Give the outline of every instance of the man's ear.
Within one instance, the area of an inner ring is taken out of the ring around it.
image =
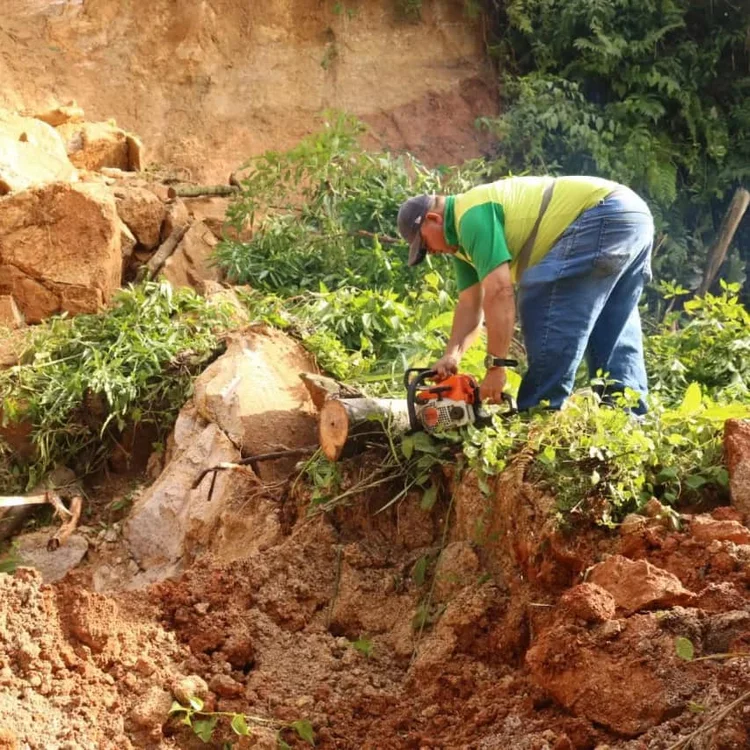
[[[440,212],[429,211],[425,216],[425,218],[431,221],[437,222],[438,224],[442,225],[443,221],[443,216]]]

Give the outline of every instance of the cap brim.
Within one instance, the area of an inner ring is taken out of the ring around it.
[[[408,266],[413,266],[418,264],[423,261],[426,255],[426,249],[422,242],[421,234],[418,231],[416,236],[410,245],[408,260]]]

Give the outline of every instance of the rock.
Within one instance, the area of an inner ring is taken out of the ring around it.
[[[750,529],[736,521],[728,520],[717,520],[705,515],[693,517],[690,527],[690,531],[694,539],[707,544],[715,541],[724,542],[731,542],[739,545],[750,544]]]
[[[190,221],[190,216],[186,204],[179,198],[175,198],[166,203],[165,212],[165,216],[161,231],[160,241],[163,242],[170,236],[175,229],[183,228],[187,226]]]
[[[75,169],[68,159],[64,143],[59,134],[53,127],[37,119],[20,115],[0,109],[0,135],[15,142],[26,144],[53,157],[57,160],[67,164],[74,173]]]
[[[253,665],[255,660],[255,651],[253,643],[249,636],[235,634],[230,636],[222,648],[222,651],[228,661],[234,669],[245,671]]]
[[[12,329],[16,329],[22,327],[25,323],[23,317],[18,308],[12,295],[0,295],[0,327],[4,327]]]
[[[646,528],[647,522],[645,517],[641,515],[631,513],[626,516],[620,525],[620,535],[625,536],[638,533]]]
[[[172,702],[172,695],[166,690],[154,684],[140,698],[130,713],[130,717],[137,726],[150,730],[161,727],[169,718],[169,712]]]
[[[65,105],[59,105],[47,110],[43,110],[32,115],[34,118],[42,121],[48,124],[54,128],[69,122],[80,122],[84,120],[84,110],[78,106],[74,100]]]
[[[0,134],[0,195],[21,191],[33,187],[54,182],[75,182],[78,178],[78,173],[67,160],[63,161],[37,147],[25,142],[15,141]]]
[[[151,191],[145,188],[137,187],[117,187],[114,191],[119,216],[132,232],[138,242],[144,249],[149,250],[153,249],[159,244],[161,228],[166,212],[164,203]]]
[[[191,676],[181,677],[176,679],[171,686],[172,694],[176,700],[185,706],[189,705],[190,698],[196,697],[205,700],[208,694],[209,690],[207,683],[200,677],[196,675],[189,675]]]
[[[435,572],[434,596],[436,601],[445,603],[464,587],[477,583],[480,568],[479,559],[469,543],[464,541],[459,541],[446,546],[438,560]]]
[[[45,583],[50,583],[61,579],[84,559],[88,550],[88,542],[84,536],[73,532],[64,545],[51,552],[47,550],[47,545],[50,535],[50,530],[45,530],[23,535],[16,538],[17,548],[17,553],[24,564],[39,570]]]
[[[209,683],[209,689],[219,697],[228,698],[235,698],[241,696],[244,692],[244,686],[227,675],[221,674],[217,674],[212,677]]]
[[[633,737],[660,723],[673,705],[679,701],[678,689],[685,688],[689,678],[674,654],[673,636],[661,631],[657,616],[651,614],[637,616],[627,621],[627,628],[614,639],[599,645],[595,633],[569,623],[545,630],[526,654],[526,662],[535,683],[575,716],[585,718],[622,736]]]
[[[52,314],[66,311],[73,314],[100,310],[120,284],[121,268],[120,232],[114,201],[108,189],[100,185],[57,183],[0,198],[0,294],[12,294],[19,309],[29,323],[36,323]]]
[[[137,244],[136,238],[128,226],[124,221],[120,220],[119,224],[120,228],[121,246],[121,255],[123,262],[123,267],[127,264],[133,253]]]
[[[295,448],[317,445],[317,426],[310,397],[298,376],[299,372],[312,369],[308,356],[298,344],[282,333],[272,329],[258,328],[230,336],[226,353],[208,367],[195,382],[194,399],[198,412],[203,418],[216,424],[246,456],[278,450],[280,446]],[[260,467],[262,479],[271,478],[290,472],[296,462],[284,462],[263,463]]]
[[[583,583],[568,590],[563,595],[560,602],[563,607],[573,618],[582,620],[588,623],[604,622],[613,619],[616,611],[616,603],[614,597],[605,589],[595,583]]]
[[[56,128],[62,138],[70,161],[78,168],[95,171],[105,167],[112,167],[127,171],[137,171],[140,167],[140,142],[134,137],[110,122],[73,122],[69,121]]]
[[[78,172],[68,158],[63,142],[54,128],[39,120],[18,115],[4,110],[0,110],[0,195],[23,190],[52,182],[75,182],[78,178]]]
[[[667,608],[688,603],[696,595],[684,588],[676,576],[643,560],[634,561],[618,555],[614,555],[605,561],[593,567],[589,573],[587,582],[599,585],[613,596],[618,609],[626,613],[633,613],[643,609]]]
[[[724,447],[728,471],[732,505],[742,513],[746,520],[750,519],[750,420],[736,419],[730,419],[725,422],[724,433]]]
[[[205,280],[218,281],[223,277],[219,268],[212,264],[213,251],[218,242],[212,231],[202,222],[196,222],[187,231],[174,252],[165,262],[162,271],[165,278],[175,287],[190,286],[202,293]]]
[[[249,324],[250,318],[247,310],[241,302],[233,288],[223,288],[218,282],[212,281],[205,281],[203,292],[207,302],[210,306],[218,308],[228,315],[233,327],[239,328]]]
[[[217,425],[208,423],[197,414],[190,402],[180,413],[175,426],[171,459],[155,483],[148,488],[134,505],[124,529],[124,536],[133,556],[142,568],[148,571],[142,583],[163,578],[175,572],[182,563],[188,561],[192,552],[209,542],[223,510],[226,498],[231,495],[236,483],[248,480],[233,472],[218,472],[212,502],[206,502],[210,477],[194,490],[192,485],[202,471],[223,462],[235,462],[241,454]]]
[[[735,584],[728,581],[718,583],[713,583],[709,584],[702,590],[698,594],[694,604],[696,608],[706,612],[716,613],[725,612],[733,610],[742,610],[746,605],[746,601],[742,593],[737,588]]]

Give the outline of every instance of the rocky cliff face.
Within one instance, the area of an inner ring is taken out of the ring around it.
[[[264,3],[239,0],[35,0],[4,0],[0,33],[0,105],[16,109],[46,107],[75,98],[93,120],[114,117],[120,126],[139,133],[151,147],[148,160],[187,170],[193,179],[222,179],[248,157],[269,148],[285,148],[316,127],[316,116],[326,108],[342,109],[358,115],[373,127],[373,146],[410,149],[432,164],[455,162],[477,154],[482,146],[472,124],[477,116],[494,110],[493,76],[485,65],[479,25],[465,17],[461,0],[434,0],[424,3],[423,19],[418,24],[398,17],[395,0],[364,0],[335,3],[330,0],[270,0]]]

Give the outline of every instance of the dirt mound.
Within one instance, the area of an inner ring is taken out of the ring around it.
[[[459,539],[441,550],[447,507],[440,504],[426,513],[415,496],[375,516],[383,498],[366,497],[325,517],[305,518],[305,500],[287,495],[276,499],[288,530],[278,543],[227,563],[205,557],[179,578],[161,582],[144,591],[106,597],[88,592],[72,580],[46,588],[29,570],[0,578],[4,629],[0,655],[4,730],[31,747],[190,747],[195,740],[188,729],[166,718],[172,696],[200,693],[206,710],[269,717],[286,725],[305,718],[313,724],[318,748],[510,748],[570,750],[663,748],[705,723],[714,711],[738,697],[750,678],[746,660],[721,658],[720,654],[745,652],[750,634],[750,597],[742,579],[719,582],[720,574],[705,563],[721,553],[741,563],[750,546],[708,537],[706,527],[727,536],[728,509],[718,509],[713,516],[686,517],[682,531],[669,530],[660,518],[642,519],[641,533],[661,541],[660,553],[675,575],[651,565],[647,585],[684,597],[690,586],[687,606],[634,592],[628,576],[641,577],[641,564],[629,557],[611,557],[592,569],[593,582],[571,588],[494,579],[485,570],[486,550]],[[703,747],[744,748],[750,736],[747,714],[738,711],[705,735]],[[589,530],[587,548],[622,553],[633,547],[632,535]],[[677,638],[689,643],[696,656],[720,655],[716,660],[685,661],[676,649]],[[226,720],[215,728],[215,747],[231,736]],[[692,548],[695,554],[691,564],[678,551]],[[39,711],[48,717],[41,727],[32,719]],[[178,688],[191,673],[193,687]]]

